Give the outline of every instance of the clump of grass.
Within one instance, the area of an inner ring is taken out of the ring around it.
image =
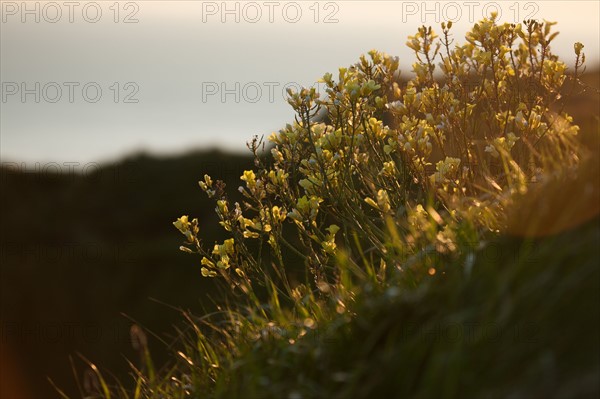
[[[328,95],[320,99],[313,88],[290,93],[290,103],[297,113],[296,121],[272,136],[271,159],[264,158],[264,145],[259,139],[251,143],[256,168],[242,173],[244,202],[230,203],[224,184],[207,176],[198,184],[215,202],[220,224],[231,237],[208,247],[202,240],[198,221],[182,215],[174,224],[186,238],[181,250],[197,255],[201,274],[224,286],[230,297],[217,313],[198,318],[187,316],[196,334],[183,340],[172,367],[161,373],[135,372],[136,390],[132,397],[290,397],[424,397],[589,395],[597,391],[598,361],[587,349],[597,349],[598,319],[583,328],[577,326],[589,316],[580,305],[597,299],[597,225],[587,225],[566,233],[565,223],[548,230],[533,217],[521,239],[504,235],[515,228],[519,210],[537,211],[533,203],[556,191],[559,182],[574,182],[597,176],[591,158],[577,141],[578,128],[560,108],[561,89],[567,77],[565,64],[551,53],[552,23],[497,24],[494,16],[475,25],[462,45],[451,46],[451,24],[442,24],[442,40],[429,28],[422,27],[407,43],[416,52],[415,78],[401,85],[398,59],[373,51],[350,68],[340,68],[336,81],[330,73],[323,76]],[[584,196],[564,198],[568,206],[562,214],[569,221],[582,204],[591,204],[598,196],[597,178]],[[574,350],[564,334],[568,327],[586,350]],[[583,65],[582,45],[576,44],[575,82]],[[534,240],[545,231],[564,234]],[[315,122],[316,115],[324,111],[326,122]],[[578,221],[597,218],[597,213],[590,212]],[[440,78],[433,75],[439,60]]]

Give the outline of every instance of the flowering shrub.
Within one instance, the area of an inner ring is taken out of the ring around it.
[[[410,269],[408,259],[427,251],[452,254],[460,247],[476,245],[482,234],[504,228],[504,210],[515,194],[525,194],[531,181],[539,181],[546,174],[576,167],[580,154],[576,139],[577,129],[570,116],[560,110],[561,88],[565,81],[567,66],[551,53],[550,44],[557,33],[551,33],[552,22],[526,21],[522,24],[497,24],[495,14],[475,25],[466,36],[466,44],[453,45],[451,23],[443,24],[441,39],[430,28],[422,27],[407,42],[418,60],[411,66],[415,76],[404,83],[400,78],[398,59],[372,50],[351,68],[340,68],[336,77],[327,72],[322,78],[327,90],[321,98],[314,88],[289,93],[289,102],[296,112],[295,121],[270,137],[270,160],[261,155],[266,145],[256,138],[250,146],[255,156],[256,169],[242,174],[244,202],[231,203],[221,183],[206,175],[199,185],[215,202],[221,225],[232,237],[207,249],[198,237],[198,222],[183,215],[174,225],[186,236],[185,251],[199,254],[202,274],[208,277],[222,276],[233,286],[250,293],[254,280],[272,266],[277,273],[278,284],[291,296],[292,289],[287,280],[285,254],[301,258],[313,277],[316,288],[328,293],[340,279],[339,265],[341,258],[357,276],[364,274],[382,282],[390,269]],[[575,80],[585,59],[581,44],[576,44]],[[421,263],[420,269],[410,270],[417,275],[436,272]]]
[[[202,321],[204,327],[217,333],[216,337],[196,328],[197,338],[186,350],[196,356],[190,375],[195,379],[193,392],[211,392],[228,398],[230,385],[243,389],[254,386],[274,358],[297,363],[297,353],[318,360],[321,346],[313,347],[306,336],[317,331],[324,335],[342,335],[370,296],[394,297],[415,287],[426,287],[430,277],[463,273],[453,269],[463,264],[468,275],[483,241],[506,228],[508,208],[528,191],[530,185],[575,171],[583,154],[571,117],[561,110],[562,85],[567,78],[566,65],[550,52],[552,23],[497,24],[494,16],[475,25],[466,36],[467,43],[453,46],[450,23],[442,25],[442,38],[423,26],[406,44],[415,51],[414,78],[401,80],[398,59],[372,50],[353,66],[322,76],[327,91],[321,97],[313,87],[289,93],[289,103],[296,112],[295,121],[269,137],[269,147],[256,137],[249,146],[255,156],[255,169],[242,172],[241,203],[230,201],[223,183],[206,175],[199,185],[216,203],[215,211],[230,238],[208,246],[199,239],[198,220],[183,216],[173,224],[187,237],[181,249],[197,255],[203,277],[220,277],[239,296],[218,315]],[[581,44],[575,44],[575,69],[571,77],[577,84],[584,60]],[[301,258],[308,278],[298,285],[293,266]],[[297,383],[306,388],[302,375],[321,369],[312,362],[301,368]],[[276,386],[273,397],[282,397]],[[276,375],[286,367],[273,369]],[[249,366],[237,371],[248,360]]]
[[[510,213],[542,232],[562,232],[566,219],[580,223],[598,214],[597,158],[587,155],[577,139],[578,128],[562,109],[567,68],[550,50],[552,23],[498,24],[495,14],[475,25],[462,45],[454,45],[450,32],[452,23],[442,24],[442,38],[424,26],[406,43],[416,54],[412,79],[401,80],[398,59],[372,50],[353,66],[322,77],[327,89],[322,97],[314,88],[289,93],[289,102],[296,112],[295,121],[270,137],[270,147],[256,138],[249,146],[255,157],[255,169],[242,172],[241,202],[230,201],[223,182],[206,175],[198,185],[215,203],[220,224],[230,237],[211,246],[201,240],[198,220],[183,216],[173,223],[186,239],[180,250],[197,255],[202,275],[226,282],[238,297],[195,321],[186,313],[195,334],[177,354],[178,362],[157,374],[149,361],[146,372],[135,370],[135,397],[383,397],[394,396],[425,397],[504,396],[547,396],[554,392],[591,394],[589,370],[597,370],[597,357],[591,359],[599,327],[580,303],[591,303],[597,292],[597,226],[587,227],[543,243],[539,251],[526,239],[519,250],[504,238],[497,257],[485,255],[494,250],[482,242],[504,230],[517,231],[522,227],[506,218]],[[428,341],[423,334],[404,334],[411,325],[434,328],[435,322],[505,326],[533,325],[541,335],[529,342],[520,334],[510,334],[510,342],[482,339],[453,339]],[[544,211],[532,216],[517,208],[548,196],[557,197],[545,203]],[[575,333],[585,354],[577,352],[563,334],[563,328],[585,327]],[[577,85],[585,57],[578,42],[571,88]],[[293,265],[301,258],[308,276],[301,285],[292,279]],[[555,364],[575,365],[572,378],[556,372]],[[578,189],[575,196],[556,196],[565,182]],[[566,211],[555,221],[551,216],[564,205]],[[540,254],[542,261],[532,263],[531,254]],[[110,397],[110,388],[103,382],[104,396]],[[515,379],[515,366],[526,370]]]

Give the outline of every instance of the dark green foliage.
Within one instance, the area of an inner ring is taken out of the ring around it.
[[[225,373],[226,381],[220,381],[217,397],[273,398],[290,397],[295,391],[305,398],[411,398],[594,397],[599,393],[600,373],[599,350],[600,322],[598,312],[600,285],[600,230],[597,218],[576,230],[534,241],[508,237],[499,238],[464,259],[468,266],[458,263],[442,265],[434,278],[416,289],[403,292],[393,286],[384,290],[362,291],[351,311],[355,316],[348,322],[345,316],[298,342],[294,351],[283,342],[244,353],[238,367]]]

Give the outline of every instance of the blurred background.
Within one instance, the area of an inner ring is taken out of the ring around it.
[[[598,63],[599,6],[597,1],[455,2],[360,1],[286,2],[228,2],[154,1],[76,2],[71,7],[59,2],[2,2],[2,123],[1,154],[3,161],[27,162],[27,168],[33,169],[35,162],[78,162],[83,163],[113,161],[133,151],[146,150],[155,153],[175,153],[192,148],[217,146],[239,152],[245,151],[245,142],[254,134],[267,134],[288,122],[293,115],[285,100],[285,87],[313,86],[322,75],[357,61],[359,55],[375,49],[399,56],[404,74],[409,75],[414,56],[404,43],[422,23],[436,27],[444,20],[454,20],[455,39],[462,41],[467,28],[494,10],[498,12],[500,21],[517,23],[526,18],[556,21],[561,32],[551,47],[571,66],[574,62],[573,42],[583,42],[589,65]]]
[[[215,227],[212,207],[196,183],[206,173],[224,180],[234,193],[242,171],[252,166],[245,144],[255,135],[268,135],[293,119],[292,109],[286,104],[285,89],[316,85],[320,76],[358,61],[358,56],[374,48],[400,57],[401,70],[408,77],[414,57],[404,43],[421,24],[437,26],[446,19],[454,22],[455,39],[461,43],[469,26],[495,10],[502,22],[516,23],[528,18],[559,22],[553,49],[570,66],[574,64],[573,42],[584,42],[588,66],[585,82],[598,90],[599,35],[599,5],[598,1],[546,2],[420,2],[399,1],[207,2],[153,1],[41,2],[1,1],[0,70],[2,89],[0,106],[1,220],[0,288],[1,306],[0,386],[5,390],[9,383],[34,398],[56,397],[48,378],[70,395],[78,397],[77,382],[85,368],[79,354],[126,380],[129,360],[135,356],[128,333],[133,322],[147,330],[155,362],[160,365],[166,360],[178,328],[185,329],[180,310],[201,314],[215,308],[210,297],[215,295],[212,282],[200,276],[198,260],[177,250],[182,239],[170,223],[184,213],[199,217],[206,242],[223,238]],[[595,128],[598,112],[598,93],[591,90],[572,99],[567,107],[584,129]]]

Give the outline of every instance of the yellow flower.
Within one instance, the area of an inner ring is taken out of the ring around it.
[[[255,238],[253,239],[259,238],[259,234],[255,232],[250,232],[252,231],[245,230],[243,233],[244,238]]]
[[[332,224],[326,229],[331,235],[335,235],[340,229],[338,225]]]
[[[205,174],[204,177],[204,181],[200,181],[199,184],[199,185],[203,191],[207,191],[210,187],[211,188],[213,183],[211,178],[209,175]]]
[[[216,272],[208,269],[204,267],[202,267],[201,270],[202,276],[205,277],[214,277],[218,274]]]
[[[378,208],[384,212],[389,212],[391,208],[390,205],[389,198],[388,194],[386,190],[382,189],[378,191],[377,196],[377,200]]]
[[[246,182],[248,188],[254,188],[256,185],[256,177],[254,171],[251,170],[247,171],[249,170],[245,171],[244,171],[243,175],[240,178],[241,180]]]
[[[229,257],[226,255],[224,255],[220,258],[222,259],[218,261],[216,265],[218,269],[224,270],[229,268]]]
[[[190,225],[188,221],[188,217],[189,216],[185,215],[180,217],[177,221],[173,222],[173,224],[181,233],[185,234],[189,231],[189,227]]]
[[[271,151],[271,153],[276,162],[283,162],[284,158],[283,157],[282,151],[281,153],[277,148],[273,148]]]
[[[228,212],[228,210],[227,201],[223,200],[218,200],[217,202],[217,206],[220,213],[223,214],[227,214]]]
[[[299,181],[299,185],[303,188],[308,192],[316,185],[314,182],[309,179],[303,179]]]
[[[382,173],[383,174],[390,176],[393,176],[395,171],[395,165],[394,161],[390,161],[388,162],[384,162],[383,166]]]
[[[285,209],[283,209],[277,206],[273,206],[272,211],[272,216],[273,220],[277,222],[281,222],[285,220],[286,218],[286,213]]]
[[[332,240],[324,241],[321,244],[324,251],[329,254],[333,254],[335,253],[336,245],[333,239]]]
[[[235,243],[233,238],[232,238],[224,241],[223,246],[226,254],[233,254],[234,252],[234,243]]]
[[[523,130],[524,129],[526,128],[528,124],[526,120],[523,115],[522,111],[518,111],[515,117],[515,122],[518,128]]]
[[[239,224],[242,229],[246,229],[248,227],[254,227],[254,222],[251,220],[242,216],[239,216],[238,219]]]
[[[378,209],[378,205],[377,204],[374,200],[369,197],[366,197],[364,200],[366,203],[377,209]]]

